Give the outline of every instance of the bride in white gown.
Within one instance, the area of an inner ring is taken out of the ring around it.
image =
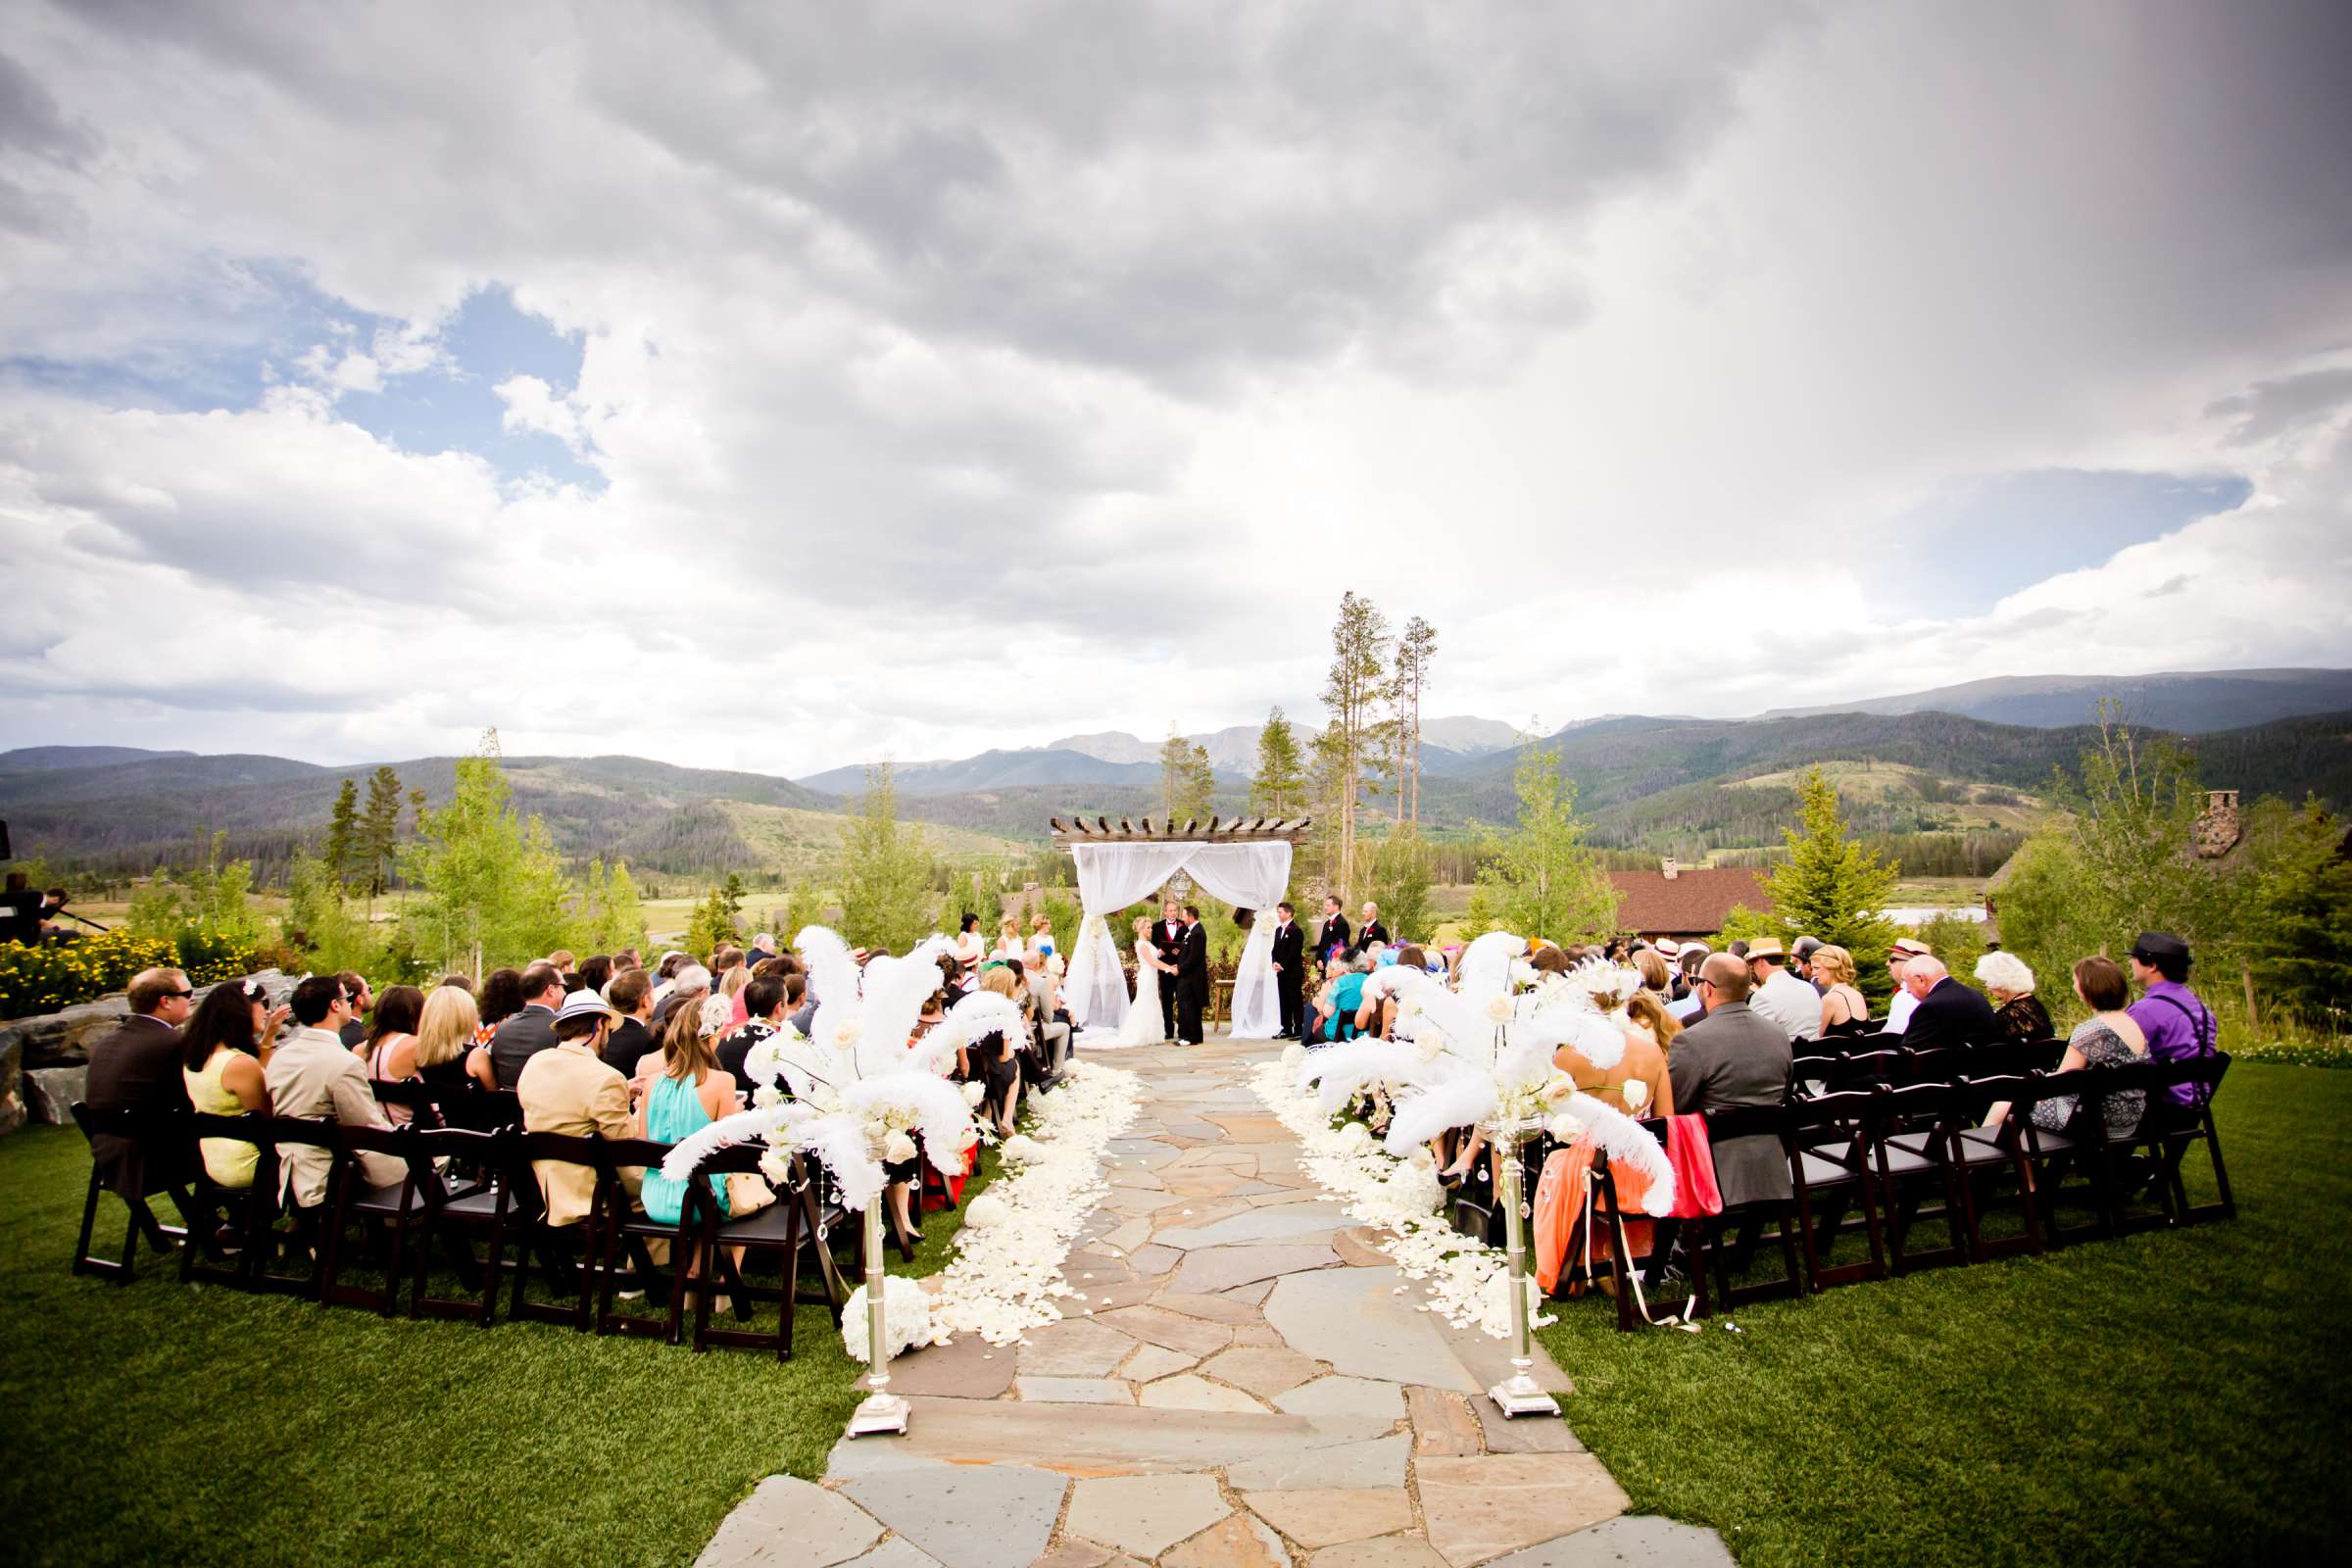
[[[1175,972],[1175,966],[1162,960],[1158,950],[1149,939],[1151,920],[1141,916],[1134,922],[1134,951],[1137,962],[1135,990],[1128,1003],[1115,1045],[1122,1048],[1157,1045],[1164,1039],[1164,1025],[1159,1006],[1157,974]]]

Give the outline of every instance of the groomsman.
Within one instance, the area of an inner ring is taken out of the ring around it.
[[[1367,949],[1375,942],[1394,947],[1394,941],[1386,927],[1379,922],[1377,904],[1368,901],[1362,906],[1361,914],[1362,924],[1356,935],[1356,946]]]
[[[1286,901],[1277,906],[1278,922],[1272,937],[1272,960],[1275,968],[1280,1019],[1279,1038],[1293,1040],[1300,1038],[1304,935],[1295,922],[1293,906]]]
[[[1323,904],[1323,923],[1317,939],[1317,954],[1326,960],[1336,952],[1344,952],[1350,947],[1350,929],[1342,911],[1342,903],[1336,894],[1327,894]]]

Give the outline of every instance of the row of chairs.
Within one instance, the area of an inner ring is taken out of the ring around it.
[[[1774,1138],[1788,1162],[1792,1195],[1788,1200],[1746,1204],[1685,1226],[1690,1249],[1690,1316],[1771,1298],[1810,1296],[1834,1286],[2062,1247],[2076,1242],[2236,1216],[2211,1102],[2230,1059],[2226,1054],[2179,1061],[2119,1064],[2060,1073],[2030,1064],[2050,1042],[1957,1053],[1860,1053],[1845,1058],[1800,1058],[1789,1097],[1780,1105],[1710,1108],[1703,1116],[1711,1146],[1739,1138]],[[1783,1256],[1781,1279],[1734,1284],[1725,1235],[1736,1225],[1747,1231],[1750,1246],[1775,1245]],[[1622,1223],[1617,1226],[1609,1261],[1621,1330],[1638,1328]],[[2181,1171],[2186,1152],[2200,1143],[2210,1154],[2217,1200],[2192,1205]],[[2033,1107],[2055,1099],[2077,1102],[2066,1132],[2048,1131],[2034,1120]],[[2131,1127],[2111,1132],[2104,1110],[2110,1099],[2141,1095],[2143,1109]],[[1617,1215],[1616,1192],[1604,1157],[1595,1161],[1596,1217]],[[1864,1236],[1867,1256],[1836,1265],[1828,1261],[1839,1235]],[[2015,1208],[2021,1222],[2015,1235],[1988,1237],[1984,1220],[2000,1208]],[[1924,1249],[1909,1244],[1915,1224],[1941,1220],[1947,1245]],[[2089,1221],[2062,1226],[2061,1205],[2087,1206]],[[1990,1105],[2009,1106],[1997,1128],[1981,1125]],[[2170,1098],[2179,1086],[2191,1092],[2186,1106]],[[2155,1198],[2153,1213],[2136,1200],[2143,1189]],[[1666,1122],[1644,1123],[1664,1144]]]
[[[188,1226],[164,1226],[141,1195],[123,1199],[129,1213],[121,1257],[98,1256],[91,1249],[103,1183],[92,1168],[73,1269],[127,1283],[143,1239],[158,1250],[177,1250],[180,1278],[370,1308],[390,1317],[406,1298],[409,1316],[496,1321],[503,1292],[508,1318],[556,1322],[599,1334],[646,1335],[680,1344],[691,1302],[693,1348],[754,1347],[790,1358],[796,1305],[823,1305],[837,1325],[849,1292],[825,1240],[832,1221],[808,1167],[796,1157],[775,1202],[739,1218],[722,1215],[708,1181],[758,1171],[758,1147],[717,1150],[701,1164],[673,1224],[649,1219],[629,1198],[630,1174],[662,1161],[667,1144],[527,1132],[515,1121],[488,1129],[427,1124],[424,1115],[388,1130],[249,1113],[95,1111],[77,1102],[72,1112],[85,1134],[128,1137],[169,1179],[148,1189],[169,1194]],[[539,1160],[574,1164],[594,1173],[591,1211],[576,1224],[550,1224],[535,1168]],[[230,1189],[212,1182],[196,1150],[206,1137],[248,1142],[260,1152],[252,1185]],[[282,1192],[281,1174],[293,1150],[320,1150],[331,1163],[323,1201],[307,1208]],[[624,1290],[667,1298],[667,1312],[660,1318],[618,1309]],[[399,1181],[371,1183],[357,1156],[384,1154],[402,1166]],[[464,1295],[433,1294],[435,1251],[445,1255]],[[745,1329],[756,1301],[777,1303],[773,1333]],[[774,1259],[779,1282],[770,1286],[746,1277],[754,1257]],[[713,1302],[729,1297],[737,1326],[712,1325]],[[547,1284],[544,1298],[525,1293],[534,1272]],[[666,1266],[653,1256],[655,1241],[668,1245]],[[368,1267],[355,1240],[374,1253]]]

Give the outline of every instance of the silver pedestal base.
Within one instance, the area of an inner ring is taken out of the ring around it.
[[[847,1434],[850,1438],[887,1434],[897,1435],[907,1432],[911,1403],[906,1398],[895,1395],[877,1394],[868,1396],[858,1404],[848,1425]]]
[[[1488,1390],[1489,1396],[1508,1419],[1526,1416],[1560,1416],[1560,1411],[1555,1399],[1536,1386],[1531,1379],[1520,1378],[1500,1383]]]

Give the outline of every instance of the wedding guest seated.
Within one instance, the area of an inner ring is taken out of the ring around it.
[[[500,967],[492,971],[483,981],[477,997],[477,1005],[481,1021],[475,1042],[477,1046],[487,1047],[500,1024],[522,1010],[522,972],[514,967]]]
[[[417,1081],[417,1034],[425,998],[422,992],[415,986],[397,985],[388,988],[377,1000],[367,1042],[360,1052],[371,1081],[388,1083]],[[387,1106],[387,1115],[394,1125],[405,1125],[413,1113],[407,1105]]]
[[[1372,966],[1370,960],[1360,951],[1348,950],[1334,957],[1331,968],[1332,977],[1326,988],[1326,997],[1318,1000],[1318,1011],[1324,1018],[1319,1037],[1328,1043],[1354,1038],[1358,1032],[1357,1018],[1363,1007],[1363,988]]]
[[[1750,1004],[1751,967],[1741,958],[1727,953],[1708,956],[1700,967],[1700,989],[1706,1000],[1707,1015],[1678,1036],[1670,1059],[1670,1085],[1675,1110],[1682,1114],[1702,1113],[1717,1106],[1779,1105],[1787,1096],[1792,1058],[1789,1037],[1777,1021],[1755,1012]],[[1789,1200],[1793,1191],[1788,1159],[1777,1136],[1757,1136],[1718,1141],[1711,1147],[1716,1176],[1724,1206]],[[1672,1250],[1674,1220],[1659,1221],[1648,1270],[1653,1283],[1662,1278]],[[1755,1246],[1757,1225],[1742,1224],[1729,1262],[1734,1271],[1742,1270]]]
[[[417,1076],[428,1085],[441,1088],[461,1088],[467,1076],[467,1058],[480,1016],[470,991],[444,983],[426,996],[416,1033],[415,1062]]]
[[[342,1043],[341,1030],[351,1019],[352,1000],[342,981],[335,975],[313,975],[295,986],[290,1004],[295,1031],[273,1051],[264,1070],[265,1084],[274,1114],[388,1130],[391,1124],[374,1096],[361,1060]],[[280,1194],[302,1208],[317,1208],[324,1200],[335,1157],[332,1150],[290,1144],[281,1152]],[[361,1176],[371,1185],[388,1186],[404,1180],[407,1165],[397,1157],[365,1151],[356,1156]]]
[[[1750,942],[1744,955],[1752,976],[1748,1004],[1751,1010],[1785,1029],[1791,1039],[1816,1040],[1822,1025],[1820,997],[1809,984],[1793,975],[1783,965],[1784,950],[1778,938],[1764,937]]]
[[[2071,972],[2075,994],[2093,1013],[2075,1028],[2057,1072],[2146,1060],[2149,1043],[2129,1010],[2130,988],[2120,964],[2096,955],[2078,961]],[[2102,1097],[2104,1124],[2109,1137],[2126,1137],[2139,1125],[2145,1106],[2145,1092],[2136,1090]],[[2062,1133],[2080,1131],[2073,1126],[2080,1109],[2078,1097],[2039,1100],[2031,1109],[2034,1125],[2046,1131]],[[1984,1125],[1997,1126],[2007,1117],[2009,1104],[1994,1104]]]
[[[653,984],[650,976],[641,969],[631,968],[615,974],[605,990],[605,998],[617,1016],[603,1050],[604,1060],[626,1078],[634,1079],[645,1056],[658,1049],[658,1041],[650,1025]]]
[[[1035,1005],[1035,1027],[1048,1080],[1057,1079],[1065,1069],[1072,1051],[1073,1030],[1058,996],[1058,983],[1045,964],[1045,955],[1033,951],[1024,955],[1022,961],[1024,985]]]
[[[1392,995],[1375,1001],[1369,999],[1361,1001],[1356,1012],[1356,1022],[1359,1032],[1376,1034],[1381,1039],[1392,1039],[1397,1008],[1396,998]],[[1400,966],[1426,971],[1428,957],[1421,946],[1407,945],[1396,951],[1396,963]]]
[[[1000,1137],[1011,1137],[1016,1130],[1014,1121],[1021,1090],[1021,1074],[1016,1053],[1016,1040],[999,1030],[980,1037],[974,1044],[975,1068],[985,1086],[983,1112],[991,1117]],[[1011,971],[1001,965],[982,970],[978,980],[979,988],[1017,1003],[1017,985]]]
[[[637,1135],[626,1081],[599,1054],[617,1016],[604,1000],[585,990],[565,996],[552,1023],[557,1045],[529,1055],[515,1085],[527,1131],[624,1139]],[[565,1226],[585,1218],[593,1206],[596,1173],[589,1167],[563,1161],[534,1161],[550,1226]],[[623,1174],[633,1195],[641,1173],[633,1170]]]
[[[662,1032],[679,1009],[696,1007],[711,993],[712,979],[710,971],[689,960],[678,968],[672,976],[667,993],[659,995],[650,1022],[657,1033]]]
[[[1932,950],[1917,938],[1901,938],[1891,945],[1886,956],[1886,967],[1893,986],[1893,992],[1883,1026],[1884,1032],[1897,1034],[1905,1032],[1913,1009],[1917,1004],[1916,999],[1904,984],[1905,967],[1914,958],[1934,956]]]
[[[2165,933],[2141,932],[2129,954],[2132,979],[2144,988],[2142,998],[2129,1008],[2132,1017],[2140,1027],[2150,1058],[2161,1061],[2176,1061],[2210,1055],[2217,1050],[2218,1022],[2185,981],[2191,965],[2190,949],[2180,938]],[[2180,1083],[2166,1090],[2165,1110],[2175,1121],[2192,1120],[2203,1102],[2200,1086]]]
[[[1637,950],[1632,956],[1631,964],[1641,975],[1642,988],[1660,999],[1662,1004],[1667,998],[1672,981],[1672,972],[1665,958],[1656,949],[1645,946]]]
[[[1972,1046],[2000,1040],[2003,1031],[1991,1005],[1982,994],[1951,976],[1942,961],[1931,955],[1911,957],[1903,966],[1903,985],[1915,1004],[1902,1036],[1905,1047],[1915,1050]]]
[[[554,1048],[558,1038],[553,1024],[568,994],[564,991],[562,971],[543,959],[523,970],[519,985],[522,1007],[499,1024],[488,1049],[497,1089],[515,1089],[524,1066],[533,1055]]]
[[[748,1092],[758,1086],[747,1073],[746,1058],[753,1048],[775,1035],[783,1026],[787,988],[785,980],[770,977],[752,980],[743,993],[748,1015],[744,1023],[726,1036],[716,1050],[715,1062],[733,1081]]]
[[[1997,950],[1983,955],[1975,968],[1975,978],[1984,987],[1996,1008],[2000,1038],[2013,1042],[2050,1039],[2054,1032],[2049,1013],[2034,994],[2036,977],[2023,959],[2011,953]]]
[[[264,1073],[286,1008],[270,1009],[266,989],[259,980],[216,985],[182,1032],[182,1077],[188,1100],[200,1113],[228,1116],[271,1110]],[[220,1188],[243,1189],[251,1187],[260,1154],[256,1145],[239,1139],[206,1138],[199,1141],[199,1154],[208,1177]]]
[[[1691,942],[1683,946],[1677,959],[1681,972],[1683,996],[1669,1004],[1669,1010],[1677,1020],[1687,1026],[1704,1014],[1704,1004],[1698,985],[1700,967],[1709,951],[1703,943]]]
[[[90,1047],[83,1101],[91,1110],[171,1111],[186,1108],[189,1102],[182,1074],[181,1026],[190,1021],[194,995],[182,970],[153,967],[134,976],[125,990],[129,1016]],[[91,1139],[92,1158],[105,1187],[122,1197],[139,1198],[186,1183],[190,1175],[188,1151],[172,1147],[145,1149],[134,1139],[100,1133]]]
[[[699,1028],[674,1027],[664,1035],[659,1068],[637,1110],[637,1136],[672,1144],[739,1109],[738,1081],[712,1055],[710,1037]],[[641,1202],[649,1218],[674,1224],[680,1215],[685,1184],[668,1179],[657,1168],[647,1168],[642,1178]],[[721,1216],[736,1217],[773,1200],[773,1193],[762,1183],[706,1179],[715,1196]]]
[[[602,995],[613,972],[612,961],[610,956],[596,955],[581,960],[575,974],[581,988],[592,990]]]
[[[1824,1039],[1846,1038],[1874,1032],[1867,998],[1858,990],[1856,967],[1851,953],[1841,946],[1824,945],[1813,950],[1811,961],[1814,983],[1820,991],[1820,1037]]]

